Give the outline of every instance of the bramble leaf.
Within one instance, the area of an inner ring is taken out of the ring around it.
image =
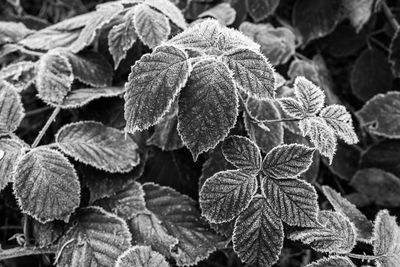
[[[198,19],[199,18],[211,17],[216,19],[223,25],[230,25],[235,21],[236,15],[236,11],[234,8],[233,9],[229,3],[220,3],[210,8],[198,15]]]
[[[131,266],[140,267],[157,267],[155,266],[164,267],[168,267],[169,265],[163,256],[157,252],[153,251],[150,247],[146,246],[135,246],[130,248],[118,257],[115,267],[133,267]]]
[[[263,197],[258,195],[253,198],[250,204],[240,215],[236,221],[232,239],[233,241],[233,248],[243,262],[250,264],[254,264],[257,266],[270,266],[278,261],[281,250],[283,246],[283,241],[284,235],[282,222],[274,212],[267,200]]]
[[[283,221],[292,226],[309,227],[313,227],[318,226],[317,216],[318,210],[317,193],[311,184],[298,179],[277,179],[270,177],[264,177],[262,180],[262,192],[265,198],[267,198],[271,207],[274,211]]]
[[[8,183],[13,181],[15,169],[15,163],[19,161],[19,159],[23,156],[22,149],[29,147],[25,144],[11,139],[0,139],[0,151],[2,156],[0,158],[0,191],[6,187]]]
[[[36,63],[29,61],[21,61],[16,63],[8,65],[0,70],[0,80],[2,79],[13,86],[18,93],[28,88],[32,84],[34,80]]]
[[[297,118],[302,118],[306,112],[304,109],[303,105],[297,100],[293,98],[287,97],[283,97],[285,98],[279,98],[278,101],[281,106],[286,113],[290,116]]]
[[[139,164],[139,156],[137,144],[130,138],[125,139],[123,132],[115,128],[104,126],[101,122],[87,121],[80,121],[82,122],[73,123],[66,125],[60,129],[56,136],[56,142],[59,148],[65,153],[71,156],[78,161],[88,164],[97,168],[111,172],[128,172],[135,166]]]
[[[252,176],[241,170],[220,171],[205,181],[199,194],[199,201],[203,216],[212,223],[222,223],[230,221],[240,214],[243,210],[247,208],[251,200],[257,189],[257,180],[255,176]]]
[[[230,70],[221,62],[214,59],[205,59],[195,64],[185,88],[181,91],[179,99],[178,124],[178,130],[184,143],[190,150],[194,159],[197,160],[198,155],[214,147],[229,134],[229,130],[235,126],[238,110],[238,97]]]
[[[261,164],[262,160],[260,151],[257,145],[249,139],[245,137],[237,136],[230,136],[223,142],[222,149],[224,155],[227,161],[231,163],[236,167],[246,172],[253,174],[257,174],[261,168]]]
[[[171,1],[159,0],[146,0],[145,3],[146,4],[153,8],[154,8],[159,11],[165,15],[176,25],[182,29],[186,29],[187,25],[184,17],[182,13],[178,7],[171,3]]]
[[[305,112],[304,116],[305,115],[314,115],[321,110],[324,104],[325,98],[324,92],[317,86],[310,81],[304,77],[300,76],[295,79],[294,86],[295,94],[302,106]]]
[[[186,82],[188,78],[190,69],[187,54],[176,46],[164,45],[156,48],[152,54],[146,54],[133,66],[127,82],[125,85],[126,90],[125,97],[125,107],[126,131],[131,132],[146,129],[155,124],[167,113],[180,90]]]
[[[268,177],[279,178],[292,178],[296,177],[308,169],[312,162],[312,157],[315,149],[310,148],[300,144],[293,144],[289,145],[281,145],[276,147],[269,152],[265,157],[263,161],[262,171],[264,175]]]
[[[319,260],[305,266],[306,267],[356,267],[352,261],[347,257],[339,256],[330,256],[327,258],[323,258]]]
[[[280,0],[245,0],[247,10],[254,21],[257,22],[261,21],[265,19],[274,13],[280,2]]]
[[[0,81],[0,135],[10,133],[16,131],[20,124],[25,114],[20,95],[12,88],[4,82]]]
[[[127,225],[122,219],[97,207],[87,207],[79,210],[70,224],[70,228],[60,241],[59,246],[57,266],[64,267],[93,266],[114,266],[119,256],[130,247],[130,243],[132,238]]]
[[[389,49],[389,63],[390,61],[392,71],[395,77],[400,77],[400,30],[397,30],[393,37],[392,38]]]
[[[80,200],[80,186],[78,177],[74,168],[67,158],[57,151],[39,147],[32,150],[23,156],[17,164],[15,169],[14,178],[14,192],[17,198],[18,203],[24,213],[27,213],[42,223],[58,219],[68,221],[71,213],[78,207]]]

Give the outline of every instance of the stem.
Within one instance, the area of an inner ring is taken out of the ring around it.
[[[25,117],[33,116],[41,113],[51,109],[52,108],[47,106],[45,107],[44,107],[33,110],[26,112]]]
[[[16,258],[26,256],[44,254],[53,254],[57,251],[56,247],[41,248],[33,247],[18,247],[4,250],[0,250],[0,261],[8,259]]]
[[[33,148],[37,147],[37,146],[40,142],[47,130],[50,126],[51,124],[54,120],[57,115],[60,111],[61,109],[60,107],[56,107],[53,111],[53,112],[50,116],[46,123],[43,127],[34,141],[31,147]]]
[[[369,255],[363,255],[357,254],[349,253],[344,255],[346,256],[357,259],[364,260],[375,260],[379,258],[379,256]]]
[[[397,31],[400,29],[400,26],[392,12],[385,1],[382,1],[382,5],[383,11],[386,17],[394,30]]]
[[[298,121],[302,120],[298,118],[282,118],[280,119],[266,120],[262,120],[259,122],[265,123],[269,123],[284,122]]]

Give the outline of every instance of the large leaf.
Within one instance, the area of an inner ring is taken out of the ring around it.
[[[249,49],[244,48],[240,48],[224,54],[225,59],[228,66],[233,72],[233,76],[238,86],[238,88],[244,91],[251,96],[261,99],[265,99],[274,98],[275,94],[275,79],[272,67],[264,56]]]
[[[22,152],[23,149],[28,147],[28,146],[18,141],[11,139],[0,139],[0,156],[1,154],[0,161],[0,191],[6,187],[8,183],[13,181],[15,169],[15,163],[19,161],[20,157],[23,155]]]
[[[163,256],[157,252],[153,251],[150,247],[146,246],[135,246],[130,248],[121,255],[119,257],[114,267],[129,267],[133,266],[142,267],[151,267],[155,266],[164,267],[170,266]]]
[[[95,167],[101,169],[111,172],[128,172],[134,167],[139,164],[139,156],[137,144],[129,137],[125,138],[123,132],[114,128],[105,126],[101,123],[92,121],[80,121],[82,122],[72,123],[65,126],[60,129],[56,136],[56,142],[62,151],[77,160]]]
[[[228,135],[229,131],[235,124],[238,112],[238,97],[231,73],[227,67],[221,62],[214,59],[205,59],[194,65],[191,75],[185,87],[182,91],[179,98],[178,125],[178,130],[184,143],[190,150],[195,160],[197,159],[198,155],[214,147]]]
[[[146,0],[145,3],[153,8],[157,9],[158,10],[168,17],[172,22],[182,29],[186,29],[186,22],[184,17],[182,13],[179,8],[174,5],[171,1],[157,0]]]
[[[265,19],[270,15],[274,13],[279,4],[280,0],[245,0],[247,10],[255,22],[258,22]]]
[[[262,190],[264,197],[266,197],[275,213],[285,222],[290,225],[305,227],[313,227],[318,226],[317,218],[318,210],[317,194],[314,188],[307,182],[297,179],[277,179],[269,177],[264,177],[262,180]]]
[[[307,265],[304,267],[356,267],[352,261],[347,257],[339,256],[330,256],[326,258],[323,258],[317,261]]]
[[[245,209],[247,208],[251,200],[257,189],[257,180],[255,176],[252,176],[240,170],[232,170],[226,171],[219,172],[206,180],[199,194],[200,195],[199,200],[203,216],[213,223],[222,223],[230,221],[238,215]]]
[[[291,178],[296,177],[308,169],[312,162],[312,157],[315,150],[306,146],[298,144],[292,144],[290,145],[283,145],[276,147],[269,152],[265,157],[263,161],[263,174],[268,177],[279,178]]]
[[[254,264],[257,266],[270,266],[278,261],[279,255],[282,248],[284,235],[282,222],[274,212],[270,205],[264,197],[257,195],[253,199],[248,208],[243,211],[236,221],[232,239],[235,252],[238,254],[241,260],[249,264]]]
[[[400,77],[400,30],[397,30],[395,34],[392,39],[389,50],[389,61],[391,64],[392,71],[393,73],[396,77]]]
[[[0,70],[0,79],[1,79],[11,84],[16,91],[20,92],[28,88],[33,82],[36,71],[35,66],[36,68],[36,63],[29,61],[21,61],[16,63],[8,65]]]
[[[132,238],[127,225],[122,219],[97,207],[87,207],[78,211],[70,224],[70,228],[60,241],[59,252],[59,256],[57,266],[64,267],[75,267],[110,266],[114,266],[119,256],[130,247],[130,243]]]
[[[178,94],[181,88],[186,82],[189,75],[189,68],[188,57],[186,53],[180,49],[173,46],[164,45],[155,49],[152,54],[146,54],[138,61],[134,65],[126,83],[125,108],[126,130],[129,132],[146,129],[155,124],[166,114],[175,98]]]
[[[23,211],[43,223],[57,219],[68,221],[71,214],[78,206],[80,201],[80,184],[75,170],[68,160],[59,152],[45,148],[39,148],[33,149],[23,156],[17,164],[15,169],[14,178],[14,190],[18,203]]]
[[[0,80],[0,135],[13,132],[18,128],[21,122],[24,117],[24,110],[21,99],[20,95],[8,85]]]

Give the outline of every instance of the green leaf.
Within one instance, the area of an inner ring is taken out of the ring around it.
[[[356,267],[352,261],[347,257],[339,256],[337,256],[333,255],[335,256],[330,256],[326,258],[323,258],[319,260],[305,266],[306,267]]]
[[[393,37],[392,38],[389,49],[389,63],[390,61],[392,71],[395,77],[400,77],[400,30],[397,30]]]
[[[348,17],[352,25],[356,30],[357,34],[359,32],[368,21],[370,18],[375,4],[374,0],[361,0],[363,1],[355,0],[349,0],[343,2],[345,12],[345,16]]]
[[[233,50],[224,54],[224,59],[229,67],[233,72],[233,76],[239,88],[251,96],[261,99],[265,99],[274,98],[275,94],[275,79],[272,67],[264,56],[249,49],[243,48],[238,48],[240,49]]]
[[[263,161],[262,171],[264,175],[268,177],[279,178],[292,178],[296,177],[308,169],[312,162],[312,157],[315,149],[310,148],[300,144],[293,144],[289,145],[281,145],[276,147],[269,152],[265,157]]]
[[[233,9],[229,3],[220,3],[210,8],[198,15],[198,19],[199,18],[211,17],[216,19],[223,25],[230,25],[235,21],[236,15],[236,11],[234,8]]]
[[[387,267],[394,267],[399,266],[400,262],[400,228],[396,221],[396,217],[390,216],[388,210],[381,210],[377,215],[375,220],[374,231],[374,255],[379,256],[379,257],[376,261],[378,266]]]
[[[259,22],[265,19],[274,13],[280,2],[280,0],[245,0],[247,10],[250,15],[255,22]]]
[[[245,209],[247,208],[251,200],[257,189],[257,180],[255,176],[252,176],[240,170],[230,170],[216,173],[215,175],[206,180],[199,194],[199,201],[203,216],[212,223],[222,223],[231,221]]]
[[[130,247],[130,243],[132,238],[127,225],[122,219],[97,207],[87,207],[79,210],[70,224],[70,228],[60,241],[59,246],[57,266],[62,267],[95,266],[114,266],[119,256]]]
[[[282,248],[284,235],[282,222],[274,212],[267,200],[263,197],[257,194],[250,203],[249,207],[242,212],[236,221],[232,239],[234,251],[238,254],[240,259],[244,262],[258,266],[270,266],[277,262]]]
[[[168,18],[160,12],[154,10],[145,4],[140,4],[135,7],[134,25],[137,34],[142,42],[151,48],[153,48],[159,45],[167,40],[170,33],[171,29]]]
[[[16,131],[25,115],[25,113],[20,96],[12,87],[1,81],[0,81],[0,135],[10,133]]]
[[[264,177],[262,180],[262,186],[261,186],[264,197],[267,198],[273,210],[283,221],[292,226],[309,227],[314,227],[318,225],[317,219],[318,209],[317,193],[312,185],[304,181],[297,179],[276,179],[269,177]]]
[[[27,213],[42,223],[58,219],[68,221],[70,216],[78,206],[80,201],[80,186],[78,177],[74,168],[67,158],[57,151],[39,147],[32,150],[23,156],[17,164],[15,168],[14,179],[14,192],[17,198],[18,203],[24,213]]]
[[[142,267],[153,267],[157,266],[162,267],[168,267],[169,265],[163,256],[157,252],[153,251],[150,247],[146,246],[135,246],[130,248],[121,255],[119,257],[114,267],[129,267],[133,266]]]
[[[26,89],[33,83],[36,72],[36,63],[29,61],[21,61],[16,63],[11,64],[5,67],[0,70],[0,80],[2,79],[13,86],[18,93]]]
[[[21,142],[11,139],[0,139],[0,155],[1,153],[0,162],[0,191],[6,187],[8,183],[13,181],[15,169],[15,163],[19,161],[23,154],[23,149],[28,147],[27,145]]]
[[[151,7],[156,9],[161,12],[165,15],[176,25],[182,29],[186,29],[187,25],[186,26],[186,21],[182,13],[178,7],[171,3],[171,1],[159,0],[146,0],[145,3]]]
[[[323,106],[325,101],[325,97],[324,93],[320,88],[304,77],[300,76],[295,79],[294,86],[295,94],[302,106],[306,116],[314,115],[321,110]]]
[[[66,125],[60,129],[56,136],[56,143],[63,152],[71,156],[78,161],[88,164],[97,168],[111,172],[127,172],[139,164],[139,156],[137,144],[129,137],[125,138],[124,133],[117,129],[105,126],[101,123],[92,121],[80,121],[82,122],[73,123]]]
[[[126,131],[131,132],[146,129],[155,124],[167,113],[180,90],[186,82],[188,78],[190,69],[187,54],[179,48],[168,45],[163,45],[155,49],[152,54],[146,54],[133,66],[127,82],[125,86],[126,90],[125,99],[125,107]]]
[[[230,136],[223,142],[222,149],[224,155],[227,161],[231,163],[236,167],[245,172],[256,174],[261,170],[261,164],[262,160],[260,151],[257,145],[249,139],[245,137],[237,136]]]
[[[178,125],[178,130],[184,143],[190,150],[194,159],[197,160],[198,155],[214,147],[227,136],[230,130],[235,125],[238,112],[238,97],[232,77],[232,75],[228,68],[221,62],[214,59],[205,59],[195,64],[192,71],[189,79],[179,98]]]

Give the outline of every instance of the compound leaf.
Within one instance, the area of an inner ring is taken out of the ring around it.
[[[241,213],[236,221],[232,239],[233,241],[233,248],[243,262],[250,264],[254,264],[257,266],[270,266],[278,261],[281,250],[283,246],[283,239],[284,237],[283,226],[280,218],[276,215],[268,202],[264,197],[257,195],[253,199],[248,207]]]
[[[80,121],[82,122],[72,123],[65,126],[60,129],[56,136],[56,142],[62,151],[77,160],[86,164],[111,172],[128,172],[135,166],[139,164],[139,154],[137,144],[130,138],[125,139],[123,132],[114,128],[105,126],[101,123],[92,121]]]
[[[14,89],[18,92],[20,92],[26,89],[33,83],[36,72],[36,63],[31,61],[21,61],[16,63],[8,65],[0,70],[0,79],[1,79],[12,85]]]
[[[392,39],[391,42],[389,49],[389,61],[391,65],[392,71],[395,77],[400,77],[400,30],[397,30]]]
[[[178,125],[178,130],[184,143],[190,150],[195,161],[199,154],[213,148],[222,140],[227,136],[231,128],[235,125],[238,112],[238,97],[231,73],[227,67],[221,62],[214,59],[205,59],[195,64],[189,79],[179,98]]]
[[[157,0],[146,0],[145,3],[151,7],[161,12],[165,15],[176,25],[182,29],[186,29],[187,25],[186,26],[186,21],[182,13],[179,8],[174,5],[171,1]]]
[[[129,267],[133,266],[140,267],[153,267],[157,266],[162,267],[168,267],[169,265],[163,256],[157,252],[153,251],[150,246],[135,246],[130,248],[118,257],[115,267]]]
[[[132,238],[127,225],[122,219],[97,207],[88,207],[79,210],[70,224],[70,228],[60,241],[59,252],[59,256],[57,266],[63,267],[94,266],[114,266],[119,256],[130,247],[130,243]]]
[[[10,86],[0,80],[0,135],[13,132],[18,128],[25,114],[20,95]]]
[[[140,60],[136,62],[132,69],[125,86],[126,90],[125,99],[125,107],[126,131],[131,132],[146,129],[158,122],[168,111],[181,88],[187,81],[189,74],[189,64],[187,54],[179,48],[168,45],[164,45],[156,48],[153,53],[144,55]]]
[[[315,150],[306,146],[299,144],[291,144],[289,145],[281,145],[274,148],[266,155],[264,159],[262,168],[263,174],[268,177],[279,178],[291,178],[296,177],[308,169],[312,162],[312,157]]]
[[[247,0],[245,1],[247,10],[255,22],[257,22],[261,21],[265,19],[269,16],[274,13],[280,2],[280,0]]]
[[[308,227],[314,227],[318,225],[317,219],[318,209],[317,194],[312,185],[304,181],[297,179],[276,179],[269,177],[264,177],[262,180],[262,190],[264,197],[266,197],[275,213],[286,223],[293,226]]]
[[[321,110],[324,104],[325,100],[325,96],[323,91],[317,86],[303,76],[300,76],[295,78],[294,86],[295,94],[302,106],[305,113],[304,115],[314,115]]]
[[[246,172],[257,174],[261,168],[261,164],[262,160],[260,151],[257,145],[249,139],[245,137],[237,136],[233,136],[226,138],[222,146],[222,150],[225,157],[227,161],[231,163],[236,167]]]
[[[0,155],[1,153],[0,162],[0,191],[4,189],[8,183],[13,181],[15,169],[15,163],[19,161],[23,154],[22,153],[23,148],[29,147],[25,144],[12,139],[0,139]]]
[[[14,178],[14,191],[19,205],[23,211],[43,223],[57,219],[68,221],[71,213],[78,207],[80,200],[80,186],[78,177],[74,168],[67,158],[57,151],[39,147],[32,150],[23,156],[18,163],[15,169]]]
[[[257,180],[255,176],[251,176],[240,170],[229,170],[217,173],[208,179],[207,179],[202,188],[199,195],[200,195],[199,200],[203,216],[212,223],[222,223],[231,221],[245,209],[247,208],[251,200],[257,189]]]
[[[339,256],[330,256],[327,258],[323,258],[317,261],[307,265],[304,267],[356,267],[352,261],[347,257]]]

